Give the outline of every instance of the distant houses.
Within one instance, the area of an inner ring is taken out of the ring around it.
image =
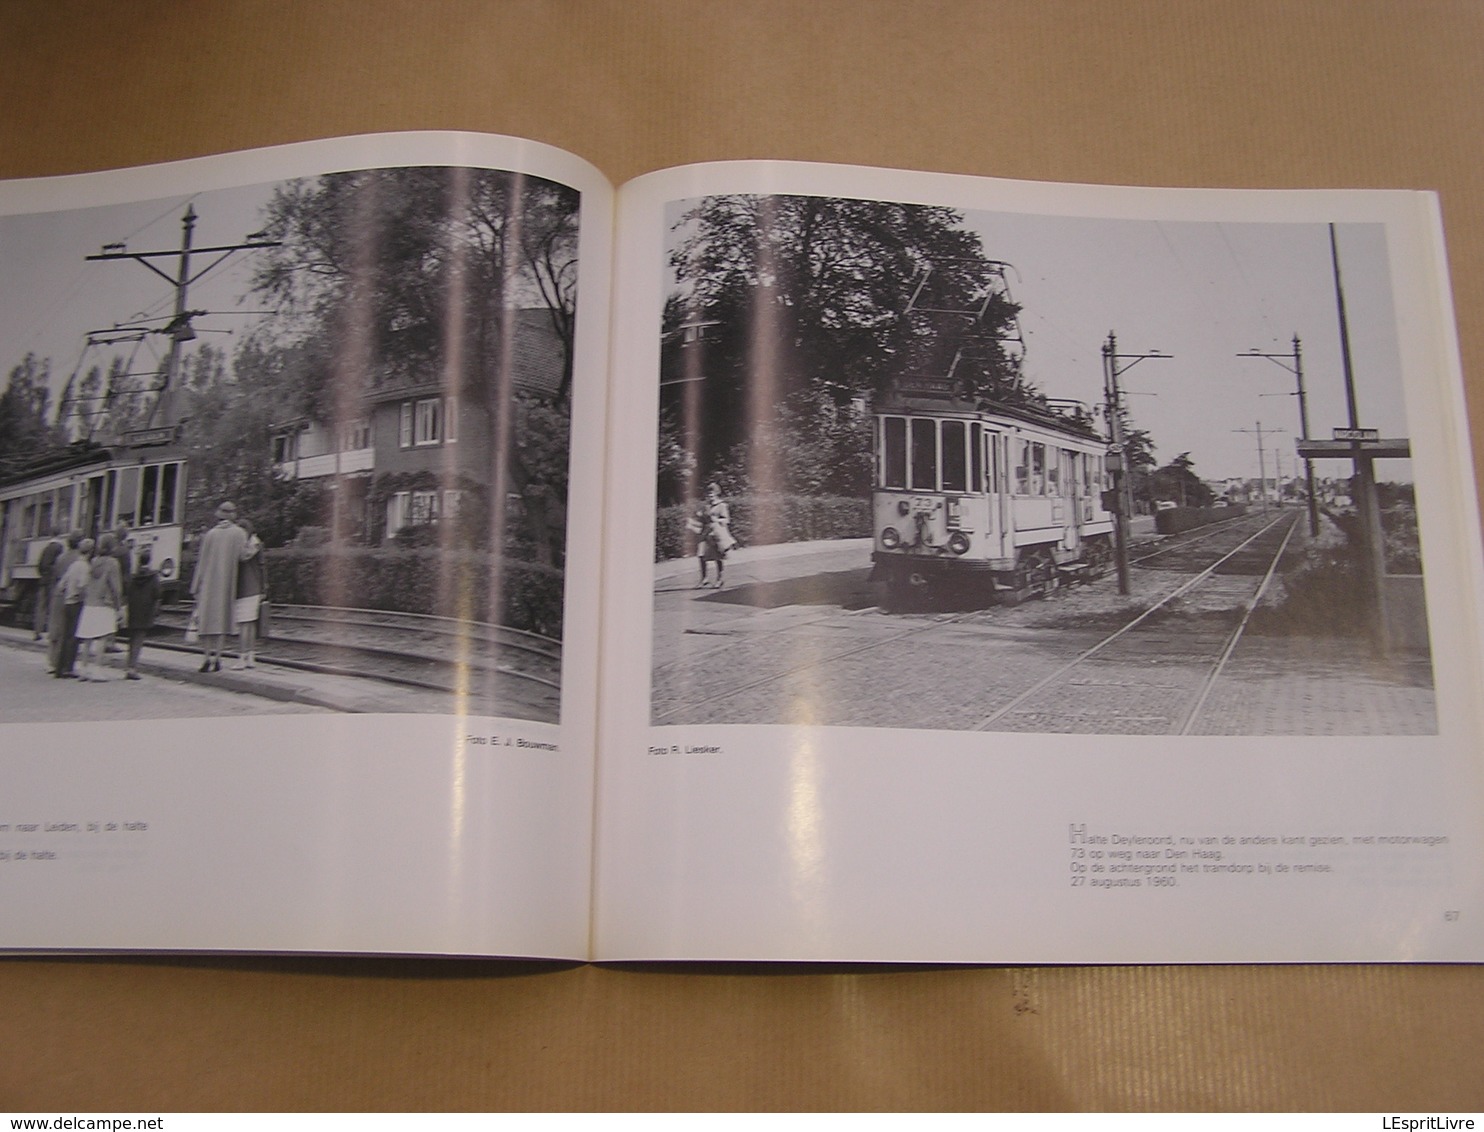
[[[318,482],[330,495],[328,510],[338,514],[341,530],[371,545],[458,518],[473,497],[483,495],[493,481],[498,464],[488,411],[476,392],[440,377],[420,382],[387,382],[364,391],[355,417],[335,423],[301,416],[280,422],[272,428],[272,462],[275,473],[286,479]],[[545,308],[515,311],[514,332],[506,360],[511,394],[554,403],[563,379],[564,347]]]

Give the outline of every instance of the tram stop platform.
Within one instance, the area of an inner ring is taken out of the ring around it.
[[[346,713],[458,713],[455,694],[390,684],[364,678],[321,672],[294,670],[261,663],[252,669],[233,669],[238,659],[229,653],[223,657],[221,672],[201,673],[202,655],[197,651],[179,651],[146,645],[139,664],[141,690],[146,692],[151,681],[166,680],[285,703]],[[0,626],[0,644],[14,651],[34,654],[39,673],[46,670],[46,641],[35,641],[30,630]],[[125,651],[108,654],[92,666],[95,675],[109,682],[125,680]]]

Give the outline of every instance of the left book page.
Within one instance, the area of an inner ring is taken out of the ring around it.
[[[339,139],[128,170],[0,184],[0,347],[7,376],[0,397],[0,949],[243,950],[586,956],[588,944],[599,546],[600,512],[612,192],[600,173],[569,154],[519,139],[433,132]]]

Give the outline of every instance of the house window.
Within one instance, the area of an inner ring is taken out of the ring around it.
[[[444,440],[448,443],[456,442],[458,438],[458,400],[454,398],[448,398],[445,404],[444,427]]]
[[[387,530],[389,534],[394,534],[407,524],[410,492],[396,492],[387,498]]]
[[[369,421],[363,418],[350,422],[344,429],[342,434],[341,451],[354,451],[366,449],[371,446],[371,427]]]
[[[399,432],[399,446],[403,448],[411,447],[413,442],[413,406],[411,402],[403,402],[400,407]]]
[[[439,516],[440,493],[436,491],[413,491],[411,495],[408,525],[424,525],[436,522]]]
[[[436,445],[442,440],[443,424],[443,400],[436,398],[418,400],[414,406],[414,441],[415,446]]]

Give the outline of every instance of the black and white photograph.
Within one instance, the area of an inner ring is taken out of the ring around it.
[[[365,169],[102,207],[0,216],[0,365],[0,722],[80,721],[312,712],[446,713],[559,723],[579,200],[576,189],[524,173],[444,165]]]
[[[1439,730],[1396,304],[1383,224],[1033,215],[826,196],[735,194],[673,201],[666,208],[665,302],[660,336],[651,725],[776,724],[1042,733],[1234,735],[1429,735]]]

